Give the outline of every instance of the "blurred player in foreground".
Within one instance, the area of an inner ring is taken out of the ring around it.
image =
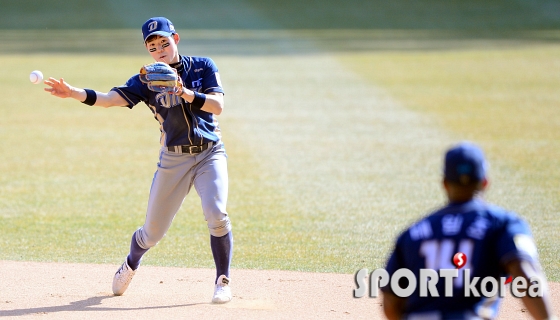
[[[524,277],[528,284],[531,277],[537,276],[543,279],[545,286],[544,295],[540,297],[525,296],[522,300],[531,315],[536,319],[554,319],[544,278],[537,255],[537,251],[528,225],[514,213],[484,202],[479,196],[487,186],[487,167],[483,152],[478,146],[468,142],[463,142],[449,149],[445,155],[444,164],[443,184],[449,201],[447,205],[425,217],[402,233],[398,238],[394,249],[387,263],[386,269],[390,276],[402,267],[412,271],[419,280],[419,269],[453,269],[452,259],[455,253],[461,252],[466,255],[467,263],[463,268],[469,268],[471,277],[492,277],[499,281],[501,276]],[[384,312],[388,319],[434,320],[453,319],[460,320],[493,319],[497,316],[500,300],[497,296],[492,298],[471,296],[466,298],[464,289],[465,279],[458,277],[453,279],[453,293],[451,297],[445,297],[444,281],[440,278],[437,284],[439,297],[428,296],[420,297],[419,287],[408,297],[398,297],[389,285],[382,288]]]

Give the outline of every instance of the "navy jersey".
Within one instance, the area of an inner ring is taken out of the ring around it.
[[[216,117],[212,114],[193,107],[181,97],[171,94],[154,92],[148,89],[147,85],[141,82],[138,73],[129,79],[123,86],[111,88],[126,100],[130,108],[141,102],[146,103],[153,113],[156,120],[160,123],[161,137],[161,143],[164,147],[182,145],[201,145],[208,142],[220,140],[221,136],[218,123]],[[198,92],[206,94],[214,92],[223,92],[217,67],[211,59],[204,57],[187,57],[181,56],[179,64],[174,66],[177,70],[186,88]]]
[[[388,261],[386,269],[390,276],[399,268],[407,268],[414,272],[416,279],[420,279],[418,269],[456,269],[452,261],[455,253],[461,252],[467,255],[467,263],[459,272],[459,277],[453,279],[453,297],[445,297],[444,279],[440,278],[437,286],[439,297],[419,297],[419,284],[414,292],[406,301],[405,314],[438,311],[443,314],[461,311],[471,311],[478,315],[490,318],[496,317],[500,300],[496,297],[491,299],[483,297],[465,297],[463,273],[464,269],[470,269],[470,277],[493,277],[499,282],[501,277],[506,276],[503,266],[514,259],[524,259],[538,264],[536,249],[528,225],[516,215],[501,208],[476,199],[462,204],[450,204],[424,218],[412,226],[398,237],[395,248]],[[480,292],[480,280],[475,288]],[[390,285],[381,289],[385,291],[390,290]]]

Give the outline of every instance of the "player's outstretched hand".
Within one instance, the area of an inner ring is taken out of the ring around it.
[[[72,88],[70,85],[65,82],[63,78],[59,80],[51,77],[49,79],[44,81],[45,84],[50,87],[44,88],[45,91],[49,92],[53,95],[62,98],[67,98],[71,96]]]

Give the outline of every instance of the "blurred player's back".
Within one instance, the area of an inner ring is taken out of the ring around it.
[[[383,304],[385,315],[390,319],[429,320],[442,320],[446,319],[461,320],[492,319],[497,316],[500,296],[505,294],[504,285],[508,274],[528,282],[535,277],[543,279],[536,248],[528,224],[515,214],[499,207],[485,203],[479,196],[488,185],[486,174],[487,165],[482,150],[472,143],[462,143],[447,151],[445,156],[443,184],[449,201],[447,205],[425,217],[402,233],[398,238],[394,249],[388,261],[386,270],[392,279],[399,269],[409,269],[418,283],[411,294],[399,295],[398,288],[408,288],[407,278],[401,278],[397,289],[393,284],[383,287],[384,297]],[[526,296],[522,298],[529,311],[535,318],[546,319],[552,316],[547,294],[544,290],[542,296],[532,297]]]
[[[531,257],[527,252],[537,252],[529,248],[523,251],[518,251],[511,239],[524,237],[532,239],[528,226],[514,214],[497,207],[487,204],[480,200],[475,199],[459,204],[452,203],[418,222],[399,237],[396,248],[402,253],[406,247],[406,254],[393,255],[387,266],[387,271],[391,274],[399,268],[411,269],[419,280],[419,269],[454,269],[453,258],[456,253],[462,253],[465,263],[459,271],[459,276],[453,279],[453,297],[445,297],[444,278],[439,279],[436,287],[440,297],[420,297],[420,291],[416,290],[406,301],[407,312],[420,312],[438,310],[447,313],[457,310],[475,310],[476,314],[492,317],[497,314],[498,300],[485,298],[481,293],[481,280],[467,290],[473,296],[465,297],[465,287],[464,270],[470,270],[470,279],[466,279],[467,283],[473,284],[473,278],[493,277],[498,281],[506,275],[502,265],[515,258],[527,259],[536,262],[536,257]],[[489,287],[489,292],[495,288]],[[530,245],[532,241],[525,241]]]

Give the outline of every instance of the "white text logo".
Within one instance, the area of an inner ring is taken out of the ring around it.
[[[463,281],[462,286],[463,289],[462,296],[467,297],[479,297],[483,296],[488,298],[498,296],[504,299],[507,284],[511,283],[511,292],[514,297],[521,298],[527,295],[531,297],[543,297],[544,281],[539,276],[531,277],[528,285],[526,278],[521,277],[513,278],[500,277],[500,281],[493,277],[471,277],[471,270],[467,268],[462,270],[456,269],[441,269],[437,271],[433,269],[419,269],[419,279],[417,279],[414,273],[409,269],[401,268],[394,272],[392,276],[384,269],[376,269],[368,275],[368,269],[362,269],[355,273],[355,282],[357,287],[354,291],[354,298],[360,298],[365,296],[368,288],[367,279],[369,275],[369,296],[373,298],[378,297],[380,287],[390,286],[391,291],[396,295],[400,297],[409,297],[419,288],[419,297],[440,297],[441,295],[437,288],[440,278],[443,278],[444,284],[444,289],[443,296],[452,298],[455,280],[461,277]],[[404,288],[400,286],[399,281],[404,278],[408,281],[408,286]]]

